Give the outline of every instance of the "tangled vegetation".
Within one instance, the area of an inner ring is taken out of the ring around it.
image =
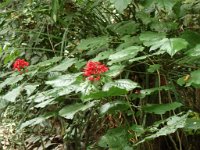
[[[199,61],[200,55],[200,0],[194,0],[59,0],[3,0],[0,4],[0,110],[1,117],[0,130],[0,147],[5,150],[39,150],[43,149],[52,150],[80,150],[84,149],[137,150],[198,150],[200,146],[199,142],[200,116],[200,65]]]

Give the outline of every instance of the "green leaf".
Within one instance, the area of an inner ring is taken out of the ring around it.
[[[200,87],[200,70],[196,70],[196,71],[191,72],[190,76],[186,83],[186,86],[191,86],[191,85],[198,88]]]
[[[143,11],[140,11],[136,13],[136,17],[140,19],[143,23],[143,24],[147,25],[148,24],[152,21],[152,19],[149,14],[148,14]]]
[[[109,70],[104,74],[107,76],[113,77],[117,77],[118,75],[122,73],[125,66],[123,65],[111,65],[113,66],[109,67]]]
[[[23,88],[26,90],[27,96],[30,96],[35,90],[39,85],[40,84],[34,84],[36,85],[31,84],[33,85],[27,85]]]
[[[185,85],[186,81],[185,80],[184,81],[185,77],[186,76],[182,77],[177,80],[177,84],[179,84],[181,86]]]
[[[68,74],[60,76],[53,80],[47,81],[45,83],[54,87],[65,87],[70,85],[75,82],[78,76],[82,74],[83,73],[76,73],[74,74]]]
[[[35,118],[27,121],[21,124],[20,129],[22,129],[29,126],[32,127],[30,126],[34,126],[42,123],[46,120],[55,115],[53,114],[55,113],[48,113],[50,114],[46,114]]]
[[[51,89],[49,90],[37,93],[36,94],[31,96],[31,97],[28,98],[29,102],[35,101],[33,102],[39,103],[51,98],[52,98],[52,95],[57,92],[57,89]]]
[[[6,108],[8,106],[9,102],[1,97],[0,98],[0,114],[2,110],[2,109]]]
[[[59,111],[59,115],[67,119],[73,119],[74,115],[78,112],[80,111],[84,111],[89,108],[93,107],[95,104],[94,100],[93,102],[90,102],[86,104],[78,103],[74,103],[76,104],[69,105],[63,108]]]
[[[140,90],[140,94],[138,95],[140,98],[144,98],[145,96],[153,94],[155,92],[163,90],[167,91],[173,89],[169,86],[161,86],[159,87],[158,87],[147,89]]]
[[[108,62],[109,66],[110,65],[117,62],[117,63],[123,61],[128,60],[135,57],[138,53],[139,52],[145,49],[143,48],[145,47],[139,46],[132,46],[127,48],[123,50],[121,50],[119,51],[114,54],[110,55],[109,59],[112,61]]]
[[[105,135],[101,137],[99,143],[97,144],[101,147],[108,148],[114,150],[128,150],[132,149],[128,144],[128,133],[126,128],[122,127],[117,127],[119,128],[116,128],[108,130],[108,131]]]
[[[148,69],[147,70],[148,72],[153,73],[159,69],[161,65],[159,64],[153,64],[155,65],[150,65]]]
[[[107,91],[103,91],[93,92],[88,95],[83,95],[82,98],[85,102],[86,101],[96,99],[107,98],[105,97],[119,96],[127,94],[127,91],[125,89],[121,89],[116,87],[113,87],[111,88]]]
[[[173,103],[163,104],[149,104],[143,107],[143,110],[148,113],[152,113],[162,115],[160,114],[164,114],[168,111],[175,110],[177,108],[182,106],[182,104],[178,102],[171,102]]]
[[[108,59],[111,54],[113,54],[114,51],[112,50],[108,50],[106,51],[100,52],[96,57],[92,59],[94,61],[98,61]]]
[[[192,57],[196,57],[200,56],[200,44],[197,44],[194,48],[186,52],[187,55]]]
[[[168,1],[164,0],[156,0],[156,5],[157,3],[158,8],[167,10],[168,11],[172,11],[173,6],[175,5],[177,1],[175,0],[166,0]]]
[[[165,38],[155,43],[151,46],[150,51],[153,50],[160,48],[158,49],[163,50],[168,53],[168,54],[172,56],[177,52],[186,48],[187,48],[188,43],[187,42],[186,40],[179,38],[175,38],[167,39],[169,38]]]
[[[80,84],[76,90],[76,92],[80,92],[84,95],[88,95],[89,94],[95,90],[96,90],[96,87],[92,84],[91,83],[89,80],[85,80],[87,81],[80,83]]]
[[[48,103],[47,99],[48,100],[50,101],[50,99],[55,99],[61,96],[63,96],[69,94],[77,89],[77,86],[75,85],[70,85],[65,87],[60,87],[52,89],[38,93],[35,94],[28,98],[29,102],[32,102],[33,101],[37,103],[42,103],[41,106],[42,105],[44,105],[46,103]],[[43,102],[45,103],[43,104],[43,103]],[[49,104],[51,104],[50,102]]]
[[[132,21],[121,21],[121,22],[109,25],[108,27],[107,25],[107,28],[120,35],[120,36],[127,35],[132,35],[136,33],[138,31],[139,27],[139,26],[136,22]]]
[[[51,105],[57,103],[53,100],[55,100],[55,98],[51,98],[49,99],[48,99],[44,101],[43,101],[40,103],[34,106],[36,108],[43,108],[47,106],[47,105]]]
[[[186,124],[184,128],[186,130],[199,130],[200,128],[200,119],[198,118],[199,119],[195,118],[189,118],[186,120]]]
[[[124,9],[126,9],[128,5],[133,1],[131,0],[110,0],[110,2],[114,4],[115,8],[121,13],[123,13]]]
[[[77,60],[74,58],[69,58],[71,59],[67,59],[63,61],[58,65],[57,65],[54,67],[48,70],[48,72],[54,72],[61,71],[65,71],[75,63],[76,63]]]
[[[107,47],[110,40],[109,37],[105,36],[100,36],[102,37],[96,37],[84,39],[82,39],[80,43],[77,47],[78,51],[79,49],[81,53],[83,51],[86,50],[91,50],[95,51],[93,50],[98,49],[103,47]]]
[[[150,28],[154,31],[162,32],[166,32],[178,30],[178,24],[174,22],[161,22],[158,20],[154,21],[151,23],[151,24]]]
[[[130,128],[129,130],[131,130],[135,132],[137,136],[141,136],[141,133],[142,135],[145,131],[146,130],[142,127],[144,126],[133,124]]]
[[[53,64],[60,61],[62,58],[63,57],[53,57],[53,58],[39,63],[35,65],[28,67],[31,69],[37,68],[40,67],[45,67]]]
[[[127,102],[123,101],[112,101],[114,102],[109,102],[105,104],[100,107],[100,112],[101,114],[112,113],[118,111],[122,111],[127,110],[131,107],[130,106]]]
[[[196,32],[192,31],[187,31],[187,30],[183,32],[180,37],[181,38],[185,39],[189,44],[189,48],[192,48],[198,44],[199,44],[200,34]]]
[[[18,87],[12,90],[2,97],[4,99],[11,102],[15,102],[17,97],[21,94],[20,93],[22,90],[23,89],[22,86],[18,86]]]
[[[143,43],[145,46],[151,46],[155,43],[159,41],[164,38],[165,38],[166,34],[165,36],[165,33],[150,32],[149,31],[141,33],[139,38]]]
[[[141,86],[138,85],[138,83],[131,81],[133,80],[125,79],[118,79],[120,80],[116,80],[113,82],[106,83],[103,87],[103,91],[107,91],[112,87],[117,87],[123,89],[127,89],[125,90],[130,91]]]
[[[5,81],[0,84],[0,89],[4,88],[6,85],[13,85],[22,80],[23,79],[23,75],[19,75],[17,76],[11,76],[11,77],[6,79]]]
[[[170,117],[164,121],[163,121],[159,124],[158,124],[155,126],[153,126],[149,127],[150,132],[152,129],[154,133],[156,130],[156,133],[150,134],[152,135],[146,134],[149,135],[145,137],[140,141],[135,144],[135,146],[136,146],[146,141],[148,141],[156,138],[162,136],[168,135],[173,133],[177,130],[181,128],[184,128],[186,123],[187,118],[189,114],[188,112],[187,114],[180,116],[175,115],[175,116]],[[162,124],[168,124],[163,127],[161,128],[159,127],[164,125]],[[164,123],[165,122],[167,123]]]
[[[59,0],[52,0],[52,5],[51,3],[52,11],[52,17],[55,22],[57,21],[57,16],[59,8]]]

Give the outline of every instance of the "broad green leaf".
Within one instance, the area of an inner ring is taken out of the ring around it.
[[[126,9],[128,5],[133,1],[131,0],[110,0],[110,2],[114,4],[115,8],[120,12],[118,13],[123,13],[124,9]]]
[[[108,148],[114,150],[131,150],[130,146],[127,144],[129,143],[128,138],[128,133],[126,128],[122,127],[118,127],[118,128],[111,129],[107,131],[107,133],[100,138],[100,140],[98,144],[101,147]]]
[[[113,66],[109,67],[109,70],[104,74],[111,77],[115,77],[122,73],[125,66],[123,65],[111,65]]]
[[[156,6],[156,10],[157,9],[167,12],[165,13],[169,13],[171,12],[173,7],[177,2],[176,0],[166,0],[168,1],[164,0],[147,0],[149,1],[144,1],[144,5],[146,9],[151,8],[155,8]]]
[[[63,87],[68,86],[75,82],[78,76],[82,74],[83,73],[77,73],[73,74],[68,74],[60,76],[57,78],[53,80],[46,81],[45,83],[54,87]]]
[[[101,91],[93,92],[88,95],[84,95],[83,94],[82,99],[85,101],[91,100],[104,98],[108,97],[117,96],[121,96],[127,94],[127,91],[125,89],[121,89],[116,87],[113,87],[111,88],[107,91]]]
[[[48,80],[52,80],[57,78],[62,75],[62,72],[48,72],[47,79]]]
[[[149,31],[141,33],[139,38],[143,43],[145,46],[151,46],[155,43],[159,41],[164,38],[165,38],[166,34],[165,36],[165,33],[150,32]]]
[[[184,128],[186,131],[189,130],[199,130],[200,128],[200,119],[198,118],[199,119],[195,118],[189,118],[186,120],[186,124]]]
[[[108,59],[111,54],[113,54],[114,51],[112,50],[105,50],[107,51],[100,52],[96,57],[92,59],[94,61],[98,61]]]
[[[150,95],[155,92],[163,90],[167,91],[171,89],[171,87],[169,86],[159,86],[161,87],[157,87],[148,89],[141,90],[140,93],[141,98],[143,98],[148,95]]]
[[[148,14],[143,11],[140,11],[136,13],[136,17],[140,19],[145,25],[149,24],[151,21],[152,23],[152,19],[149,14]]]
[[[186,81],[185,82],[185,77],[186,76],[182,77],[177,80],[177,84],[179,84],[181,86],[185,85]]]
[[[57,92],[57,89],[51,89],[49,90],[37,93],[36,94],[31,96],[31,97],[28,98],[29,102],[35,101],[33,102],[39,103],[51,98],[52,98],[52,95]]]
[[[67,106],[63,108],[59,111],[59,115],[67,119],[73,119],[74,115],[78,112],[80,111],[84,111],[89,108],[93,107],[95,104],[94,100],[93,102],[90,102],[86,104],[78,103],[72,104]]]
[[[43,108],[47,106],[47,105],[51,105],[57,103],[53,100],[55,100],[55,98],[52,98],[48,99],[44,101],[43,101],[40,103],[34,106],[34,107],[39,108]]]
[[[172,56],[177,52],[186,48],[187,48],[188,42],[186,40],[179,38],[175,38],[167,39],[169,38],[165,38],[155,43],[151,46],[150,51],[153,50],[158,49],[162,50],[166,52],[170,55]]]
[[[18,86],[18,87],[10,91],[5,95],[2,97],[4,99],[11,102],[15,102],[17,97],[21,94],[20,93],[22,90],[23,89],[22,86]]]
[[[6,108],[8,106],[9,102],[1,97],[0,98],[0,111],[1,113],[2,109]]]
[[[69,58],[71,59],[67,59],[63,61],[58,65],[57,65],[54,67],[48,70],[48,72],[54,72],[61,71],[65,71],[74,64],[77,60],[74,58]]]
[[[175,115],[175,116],[170,117],[163,122],[161,122],[162,124],[155,125],[157,126],[155,127],[156,126],[149,127],[149,131],[150,130],[152,129],[154,133],[156,130],[156,133],[150,134],[152,135],[146,134],[149,135],[145,137],[140,141],[135,144],[135,146],[136,146],[146,141],[148,141],[156,138],[161,136],[165,136],[173,133],[177,131],[178,129],[183,128],[185,127],[187,118],[189,113],[184,114],[186,115],[179,116]],[[163,124],[166,124],[165,126],[160,128],[159,125],[163,126]],[[167,123],[164,123],[165,122]]]
[[[130,130],[131,130],[135,132],[137,136],[139,136],[145,132],[145,128],[144,130],[143,126],[134,124],[130,127],[129,131]]]
[[[112,101],[114,102],[109,102],[105,104],[100,107],[100,112],[101,114],[112,113],[118,111],[122,111],[127,110],[131,107],[130,106],[127,102],[123,101]]]
[[[200,87],[200,70],[198,70],[191,72],[189,79],[186,81],[186,86],[191,86],[191,85],[195,87]]]
[[[63,57],[53,57],[53,58],[39,63],[35,65],[29,67],[29,68],[33,68],[42,67],[48,66],[60,61],[62,58]]]
[[[181,38],[185,39],[189,44],[189,48],[195,48],[193,47],[200,43],[199,41],[200,37],[200,34],[196,32],[192,31],[189,31],[187,30],[183,32],[180,37]]]
[[[131,35],[137,32],[138,30],[139,25],[135,22],[133,21],[121,21],[121,22],[109,25],[107,28],[108,28],[114,32],[120,35],[120,36],[127,35]]]
[[[96,91],[96,87],[92,84],[91,83],[89,80],[84,81],[86,82],[79,83],[81,84],[77,87],[76,92],[76,93],[81,92],[81,94],[86,95],[87,95],[94,91],[95,89]]]
[[[112,61],[108,62],[109,66],[110,65],[114,63],[117,63],[123,61],[128,60],[135,57],[138,53],[139,52],[145,49],[143,48],[145,47],[139,46],[133,46],[129,47],[123,50],[119,51],[114,54],[110,55],[109,59]]]
[[[105,36],[100,36],[102,37],[94,37],[92,38],[82,39],[80,43],[77,47],[78,51],[79,49],[81,53],[82,51],[86,50],[91,50],[95,51],[93,50],[98,49],[103,47],[107,47],[107,46],[110,40],[109,37]]]
[[[160,114],[164,114],[168,111],[175,110],[177,108],[181,107],[182,105],[181,103],[177,102],[171,102],[173,103],[163,104],[149,104],[143,107],[143,110],[148,113]]]
[[[138,83],[131,81],[133,80],[125,79],[118,79],[120,80],[116,80],[113,82],[106,83],[103,87],[103,91],[107,91],[112,87],[117,87],[123,89],[127,89],[125,90],[130,91],[141,86],[138,85]]]
[[[197,44],[194,48],[186,52],[187,55],[192,57],[196,57],[200,56],[200,44]]]
[[[46,120],[55,115],[53,114],[55,113],[48,113],[50,114],[46,114],[35,118],[27,121],[21,124],[20,129],[22,129],[29,126],[34,126],[42,123]]]
[[[29,96],[29,101],[33,101],[37,103],[44,103],[42,102],[47,103],[49,102],[46,100],[55,99],[61,96],[67,95],[74,91],[78,88],[76,85],[71,85],[64,87],[60,87],[56,88],[41,92],[31,96],[30,98]],[[42,105],[44,104],[40,104]]]
[[[5,81],[0,84],[0,89],[5,87],[7,85],[13,85],[22,80],[23,79],[23,75],[19,75],[17,76],[11,76],[11,77],[6,79]]]
[[[158,20],[152,22],[150,27],[151,29],[151,30],[159,32],[166,32],[178,30],[178,24],[174,22],[161,22]]]
[[[175,5],[177,1],[175,0],[166,0],[168,1],[164,0],[155,0],[155,2],[159,9],[164,9],[168,11],[172,11],[173,6]]]
[[[153,64],[155,65],[150,65],[148,69],[147,70],[148,72],[153,73],[159,69],[161,65],[159,64]]]
[[[30,96],[35,90],[39,85],[40,84],[34,84],[36,85],[31,84],[29,85],[27,85],[23,88],[26,90],[27,96]]]

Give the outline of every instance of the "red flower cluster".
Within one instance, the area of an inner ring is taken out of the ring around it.
[[[23,69],[28,66],[29,66],[29,63],[27,62],[23,59],[18,59],[14,62],[13,67],[14,71],[16,68],[20,73],[21,69]]]
[[[84,76],[87,76],[90,81],[96,81],[100,80],[101,76],[100,75],[105,72],[108,71],[108,67],[107,67],[103,64],[99,63],[101,62],[89,61],[86,65],[86,67],[84,69]]]

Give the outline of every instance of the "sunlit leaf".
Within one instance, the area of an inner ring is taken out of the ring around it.
[[[103,87],[103,91],[107,91],[112,87],[117,87],[123,89],[127,89],[125,90],[130,91],[141,86],[137,85],[139,84],[131,80],[127,79],[118,79],[120,80],[116,80],[113,82],[106,83]]]
[[[123,61],[128,60],[135,57],[138,53],[139,52],[145,49],[141,46],[133,46],[129,47],[123,50],[121,50],[111,55],[110,56],[109,58],[111,61],[107,63],[110,65],[114,63],[117,63]]]
[[[186,115],[179,116],[175,115],[175,116],[170,117],[163,122],[166,122],[166,125],[165,126],[160,128],[160,127],[158,126],[163,124],[159,124],[155,126],[149,127],[149,129],[150,131],[152,127],[154,132],[156,132],[152,134],[143,138],[143,139],[135,144],[136,147],[139,144],[143,143],[143,142],[151,140],[161,136],[165,136],[173,133],[179,129],[182,128],[184,128],[186,123],[187,118],[189,113],[184,114]],[[161,123],[163,123],[162,121]]]
[[[126,9],[129,4],[130,4],[132,0],[110,0],[110,2],[114,4],[115,8],[121,13],[123,13],[124,9]]]
[[[77,77],[83,73],[76,73],[74,74],[68,74],[60,76],[59,75],[56,79],[47,81],[45,83],[54,87],[63,87],[68,86],[74,82],[75,82]]]
[[[112,101],[114,102],[109,102],[105,104],[100,107],[100,113],[103,114],[108,113],[112,113],[116,111],[122,111],[126,110],[130,108],[130,106],[127,102],[123,101]]]
[[[22,90],[23,89],[22,86],[18,86],[18,87],[10,91],[5,95],[2,97],[4,99],[11,102],[15,102],[17,97],[21,94],[20,93]]]
[[[95,102],[90,102],[86,104],[78,103],[77,103],[70,105],[69,105],[63,108],[59,111],[59,115],[67,119],[73,119],[74,115],[78,112],[80,111],[84,111],[89,108],[93,107],[95,104]]]
[[[67,59],[63,61],[58,65],[57,65],[54,67],[48,70],[49,72],[64,71],[65,71],[74,64],[77,60],[73,58],[69,58],[71,59]]]

